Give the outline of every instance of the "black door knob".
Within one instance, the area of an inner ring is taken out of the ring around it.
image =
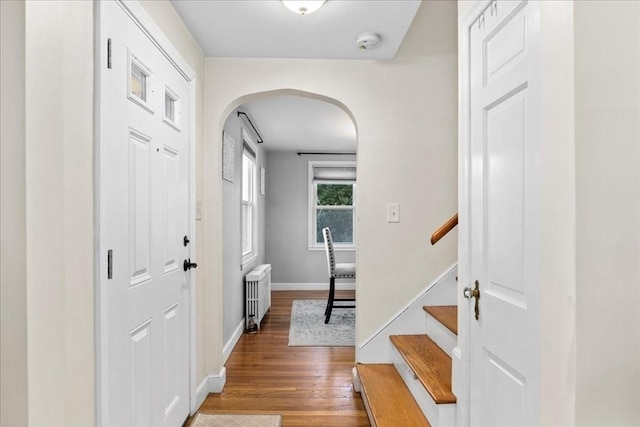
[[[197,268],[197,263],[191,263],[190,258],[186,260],[184,260],[183,267],[185,272],[191,269],[192,268]]]

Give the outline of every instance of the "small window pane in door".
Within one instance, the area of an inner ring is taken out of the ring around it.
[[[176,100],[171,97],[169,93],[165,93],[165,117],[172,122],[175,122],[175,106]]]
[[[164,90],[164,121],[168,124],[173,127],[177,130],[179,130],[180,111],[180,107],[179,98],[169,87],[165,85]]]
[[[147,102],[147,79],[148,77],[142,69],[134,62],[132,62],[131,67],[130,86],[131,94],[134,95],[143,101]]]

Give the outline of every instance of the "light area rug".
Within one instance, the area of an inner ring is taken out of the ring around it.
[[[324,323],[325,316],[326,300],[293,300],[289,336],[289,346],[355,346],[355,309],[334,308],[328,325]]]
[[[190,427],[281,427],[282,415],[240,415],[206,414],[199,413],[196,417]]]

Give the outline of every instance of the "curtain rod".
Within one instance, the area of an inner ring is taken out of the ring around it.
[[[258,143],[263,143],[264,141],[262,137],[260,135],[258,131],[248,115],[244,112],[238,110],[237,112],[237,116],[240,117],[240,115],[244,115],[250,125],[255,133],[258,137]]]
[[[297,152],[298,157],[299,156],[304,155],[356,155],[356,152]]]

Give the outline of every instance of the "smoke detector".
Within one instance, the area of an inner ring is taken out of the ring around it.
[[[380,36],[374,33],[364,33],[359,35],[356,42],[357,47],[362,50],[369,50],[374,49],[380,45],[381,41]]]

